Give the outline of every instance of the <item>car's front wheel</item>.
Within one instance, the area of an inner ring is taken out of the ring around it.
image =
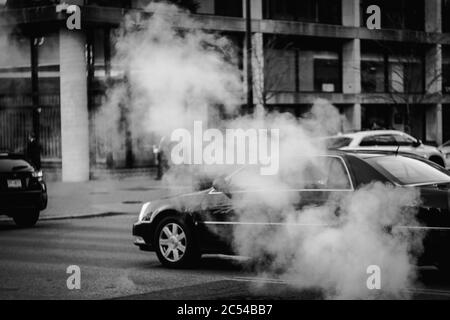
[[[13,216],[13,219],[17,226],[25,228],[33,227],[37,222],[39,220],[40,212],[38,209],[32,209],[28,210],[25,210],[18,213]]]
[[[163,265],[168,267],[175,268],[191,267],[197,263],[200,257],[200,252],[194,236],[192,228],[190,224],[182,218],[174,215],[165,218],[161,220],[156,229],[155,238],[155,247],[158,258]]]

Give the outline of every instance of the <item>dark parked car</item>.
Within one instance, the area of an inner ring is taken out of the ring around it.
[[[44,210],[47,206],[47,188],[43,178],[42,171],[37,171],[23,155],[4,153],[0,153],[0,215],[6,215],[12,217],[17,225],[21,227],[30,227],[35,225],[39,219],[40,211]]]
[[[398,154],[390,152],[357,152],[331,151],[310,163],[323,163],[325,170],[306,169],[301,185],[284,190],[274,190],[280,198],[285,193],[300,194],[301,202],[298,207],[315,205],[319,206],[330,200],[356,190],[373,182],[379,182],[400,188],[416,188],[420,191],[422,203],[417,218],[428,232],[424,241],[425,253],[422,258],[423,263],[437,264],[441,267],[448,267],[450,259],[448,249],[450,230],[450,173],[438,165],[424,158],[409,154]],[[188,194],[147,203],[143,206],[137,222],[133,227],[133,235],[138,237],[135,243],[142,250],[155,251],[162,264],[171,267],[179,267],[186,266],[198,260],[202,253],[232,253],[232,242],[233,228],[238,224],[230,198],[234,200],[244,193],[253,192],[258,189],[258,183],[249,182],[248,188],[236,187],[235,180],[252,181],[245,176],[252,167],[243,167],[228,177],[217,179],[211,188],[200,192]],[[263,225],[268,220],[261,219]]]

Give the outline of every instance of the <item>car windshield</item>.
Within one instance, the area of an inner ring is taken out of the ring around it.
[[[351,181],[345,166],[343,160],[338,157],[328,156],[318,156],[320,157],[304,158],[299,158],[298,168],[285,170],[281,169],[277,175],[267,176],[260,175],[259,167],[255,166],[246,166],[237,171],[228,178],[232,189],[239,190],[256,190],[270,188],[278,188],[307,189],[338,190],[348,190],[352,188]]]
[[[22,159],[1,158],[0,159],[0,172],[12,172],[17,171],[28,170],[32,169],[31,165],[26,161]]]
[[[393,178],[403,185],[422,185],[438,183],[450,183],[450,174],[443,169],[440,169],[425,162],[417,159],[403,156],[385,156],[381,157],[375,157],[365,160],[377,169],[383,173]]]
[[[346,137],[331,137],[333,138],[328,138],[325,140],[326,146],[329,149],[337,149],[345,147],[347,147],[351,144],[352,140],[352,138]]]

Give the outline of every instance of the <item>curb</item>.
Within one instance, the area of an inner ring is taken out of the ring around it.
[[[102,213],[91,214],[77,215],[68,215],[64,216],[48,217],[43,217],[39,218],[39,221],[56,221],[61,220],[80,219],[99,218],[103,217],[107,217],[123,215],[134,215],[134,213],[118,212],[104,212]],[[4,222],[11,221],[12,218],[0,218],[0,222]]]

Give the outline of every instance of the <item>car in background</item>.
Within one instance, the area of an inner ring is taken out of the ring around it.
[[[48,202],[47,188],[43,178],[43,172],[35,169],[31,163],[21,154],[0,153],[0,215],[11,216],[18,227],[31,227],[35,225],[39,219],[40,211],[45,210]]]
[[[450,141],[445,142],[443,145],[439,147],[439,149],[444,155],[446,161],[446,165],[447,169],[450,169]]]
[[[324,138],[326,144],[328,149],[348,150],[387,151],[410,153],[414,154],[429,160],[443,167],[446,167],[446,162],[443,154],[438,148],[423,144],[420,140],[400,131],[392,130],[376,130],[372,131],[363,131],[345,134]]]
[[[255,221],[239,221],[232,199],[238,199],[244,194],[254,195],[263,185],[270,194],[275,193],[281,197],[300,199],[294,207],[299,208],[324,205],[328,201],[343,197],[373,182],[378,182],[400,188],[416,188],[421,194],[421,203],[417,217],[421,226],[406,224],[401,228],[409,228],[413,232],[427,230],[427,235],[424,241],[425,253],[421,258],[421,264],[434,264],[445,270],[450,269],[449,245],[450,241],[450,172],[423,157],[407,154],[387,152],[354,151],[350,152],[330,151],[321,156],[313,157],[300,175],[303,179],[296,179],[294,172],[288,175],[292,180],[288,188],[279,189],[270,183],[260,183],[248,174],[252,166],[244,166],[226,177],[216,179],[212,187],[202,191],[167,198],[150,202],[144,204],[132,232],[136,239],[135,244],[143,251],[155,251],[161,263],[168,267],[183,267],[195,264],[202,254],[233,254],[233,239],[234,229],[242,225],[258,225],[289,224],[279,215],[269,218],[258,206],[259,200],[251,207],[261,214]],[[300,233],[304,226],[298,226]],[[264,180],[272,177],[264,176]]]

